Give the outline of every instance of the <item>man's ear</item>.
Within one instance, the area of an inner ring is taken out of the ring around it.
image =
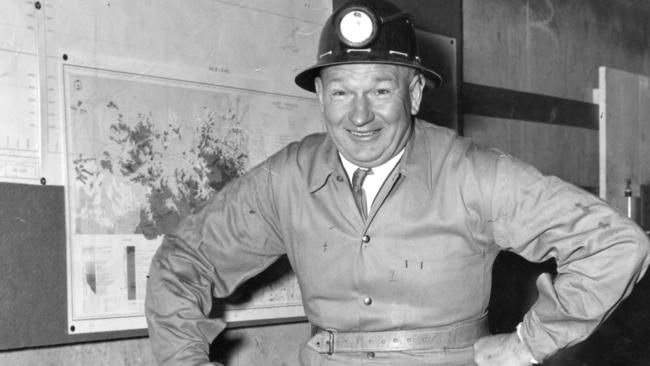
[[[318,100],[319,99],[321,112],[324,112],[324,104],[323,85],[322,80],[319,76],[314,79],[315,88]]]
[[[419,110],[423,95],[423,91],[426,81],[423,75],[416,73],[411,80],[409,87],[410,96],[411,104],[411,115],[416,115]]]

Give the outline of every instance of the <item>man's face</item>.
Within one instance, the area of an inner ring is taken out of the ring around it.
[[[382,64],[347,64],[328,67],[323,69],[319,78],[316,78],[316,90],[326,123],[326,129],[341,154],[356,165],[364,167],[375,167],[389,160],[403,148],[409,137],[412,127],[412,115],[416,114],[419,108],[424,82],[423,78],[415,71],[406,67]]]

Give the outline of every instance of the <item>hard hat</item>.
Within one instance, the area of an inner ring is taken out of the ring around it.
[[[442,79],[437,73],[423,66],[419,56],[415,32],[409,14],[403,12],[393,4],[383,0],[353,0],[347,2],[335,10],[323,27],[320,37],[316,64],[300,73],[295,77],[295,81],[298,86],[308,91],[315,92],[314,80],[319,74],[321,69],[325,67],[342,64],[372,63],[400,65],[416,69],[437,87],[441,85]]]

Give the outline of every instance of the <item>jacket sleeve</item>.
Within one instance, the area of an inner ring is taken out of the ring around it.
[[[561,348],[580,342],[590,335],[595,329],[629,293],[645,272],[649,262],[648,255],[650,244],[646,235],[634,222],[625,217],[598,198],[555,177],[542,176],[537,170],[506,155],[498,157],[492,202],[495,241],[502,248],[513,251],[530,261],[538,262],[553,258],[557,261],[557,276],[543,275],[537,279],[539,298],[523,318],[521,332],[522,338],[533,353],[536,360],[541,361]]]
[[[225,327],[225,321],[208,317],[212,306],[212,297],[224,297],[232,293],[239,285],[263,270],[275,261],[285,251],[276,226],[278,216],[273,201],[271,171],[266,165],[260,165],[230,184],[209,200],[200,211],[184,219],[173,234],[164,238],[152,261],[148,279],[145,309],[153,351],[160,365],[208,365],[209,344]]]

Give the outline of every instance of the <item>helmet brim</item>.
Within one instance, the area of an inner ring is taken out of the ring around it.
[[[358,60],[352,60],[348,61],[335,61],[327,63],[323,63],[317,64],[297,74],[294,80],[299,87],[310,92],[316,92],[315,87],[315,78],[319,76],[322,69],[327,67],[348,64],[388,64],[408,67],[417,70],[424,76],[427,81],[427,84],[437,88],[441,86],[443,81],[441,76],[434,71],[420,65],[406,62],[403,63],[395,61],[369,60],[364,61]]]

